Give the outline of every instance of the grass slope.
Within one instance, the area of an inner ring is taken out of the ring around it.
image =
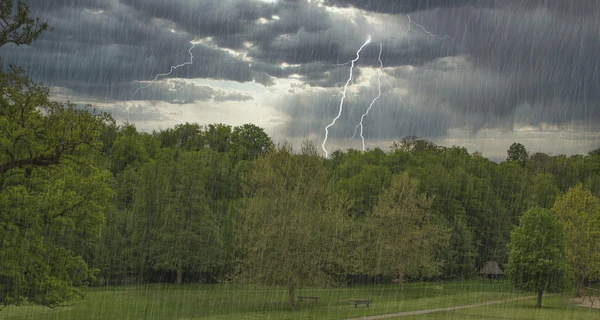
[[[7,307],[0,311],[0,319],[103,319],[279,319],[341,319],[469,304],[487,301],[507,299],[532,294],[514,291],[507,282],[464,281],[453,282],[414,283],[406,285],[404,292],[399,291],[397,285],[377,285],[324,289],[297,289],[297,295],[320,296],[319,302],[298,302],[296,311],[287,310],[287,290],[283,288],[233,285],[229,284],[209,285],[193,284],[181,286],[165,285],[153,285],[93,288],[87,290],[85,299],[73,302],[71,306],[52,309],[36,306]],[[541,311],[534,309],[535,300],[528,300],[421,316],[409,317],[406,319],[483,319],[487,318],[502,319],[586,319],[600,315],[598,310],[579,308],[568,302],[570,296],[547,297],[543,304],[549,307]],[[360,306],[356,308],[347,299],[373,299],[371,307]]]

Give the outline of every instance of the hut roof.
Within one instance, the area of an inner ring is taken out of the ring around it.
[[[497,262],[495,261],[488,261],[484,266],[479,273],[479,274],[484,275],[504,275],[503,271],[500,268]]]

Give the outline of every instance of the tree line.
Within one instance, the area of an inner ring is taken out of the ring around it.
[[[334,151],[329,159],[321,157],[309,141],[296,150],[287,143],[275,145],[263,129],[250,123],[234,127],[223,124],[202,125],[187,123],[151,133],[141,132],[128,123],[118,125],[109,114],[49,100],[49,89],[28,79],[17,66],[0,72],[0,304],[9,305],[27,302],[56,307],[81,294],[78,288],[85,285],[158,282],[237,281],[287,286],[293,309],[295,288],[372,281],[397,281],[401,290],[405,280],[471,278],[490,258],[507,265],[517,286],[538,290],[557,290],[565,283],[531,282],[527,273],[518,280],[517,270],[525,271],[532,250],[519,250],[530,241],[527,221],[541,221],[549,215],[561,223],[546,222],[549,231],[556,225],[556,252],[557,269],[565,280],[572,274],[578,291],[584,282],[598,278],[600,262],[599,243],[600,149],[573,156],[528,153],[523,145],[516,143],[509,147],[507,160],[498,164],[461,147],[442,147],[417,137],[405,137],[387,149]],[[15,27],[1,32],[0,43],[27,44],[48,26],[28,17],[27,5],[17,1],[16,17],[10,0],[1,0],[0,14]]]

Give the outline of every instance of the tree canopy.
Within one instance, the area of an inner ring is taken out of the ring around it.
[[[104,222],[104,211],[109,205],[114,192],[110,187],[110,174],[97,166],[96,157],[101,145],[98,139],[102,127],[113,120],[109,115],[81,110],[70,104],[63,104],[50,101],[48,89],[23,76],[20,69],[12,67],[7,71],[0,72],[0,231],[0,295],[0,303],[4,305],[18,305],[26,301],[51,307],[60,305],[79,295],[78,287],[93,281],[99,270],[89,268],[82,255],[91,248],[89,240],[99,238]],[[19,45],[31,43],[48,26],[29,16],[29,9],[23,1],[18,1],[15,9],[11,0],[1,0],[0,8],[0,46],[9,43]]]
[[[396,275],[401,289],[403,288],[403,279],[407,276],[420,276],[429,277],[439,274],[443,262],[435,255],[436,251],[442,248],[449,238],[450,234],[448,229],[442,227],[434,222],[431,209],[432,199],[418,192],[417,181],[409,178],[408,174],[404,173],[393,177],[391,186],[382,193],[372,215],[366,219],[364,229],[363,249],[359,251],[364,261],[365,272],[374,274],[391,275]]]
[[[512,231],[509,247],[508,262],[505,268],[508,277],[515,287],[519,289],[535,291],[538,295],[537,304],[538,309],[542,307],[542,295],[544,291],[559,292],[569,286],[569,271],[565,253],[564,227],[551,210],[539,208],[532,208],[523,214],[520,220],[520,225]]]
[[[318,156],[313,146],[308,148],[301,155],[292,155],[290,147],[284,146],[256,160],[253,169],[243,182],[244,194],[247,198],[241,209],[242,218],[238,232],[241,256],[240,272],[237,276],[237,280],[287,286],[289,290],[289,298],[290,308],[294,308],[294,289],[301,286],[322,286],[338,282],[336,270],[340,266],[339,253],[343,252],[344,218],[344,200],[335,195],[328,181],[328,175],[323,164],[323,159]]]
[[[580,184],[568,189],[566,194],[558,197],[552,209],[565,225],[567,256],[570,265],[575,274],[576,282],[576,294],[579,298],[582,284],[585,279],[598,279],[600,276],[600,200]]]

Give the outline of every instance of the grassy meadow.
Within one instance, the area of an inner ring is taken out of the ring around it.
[[[320,301],[298,301],[296,311],[287,310],[287,290],[283,288],[225,284],[212,285],[204,284],[190,284],[181,286],[153,284],[147,285],[92,288],[86,290],[84,299],[75,301],[71,305],[53,309],[37,306],[6,307],[0,313],[0,319],[99,319],[296,319],[344,319],[409,311],[466,305],[481,302],[510,299],[534,294],[515,291],[507,282],[464,281],[444,282],[410,283],[402,293],[396,285],[374,285],[324,289],[296,289],[296,295],[319,296]],[[600,316],[600,310],[578,307],[570,294],[545,297],[543,310],[534,309],[535,299],[505,302],[500,304],[414,316],[402,317],[408,319],[589,319]],[[349,299],[373,299],[371,307],[359,305],[356,309]]]

